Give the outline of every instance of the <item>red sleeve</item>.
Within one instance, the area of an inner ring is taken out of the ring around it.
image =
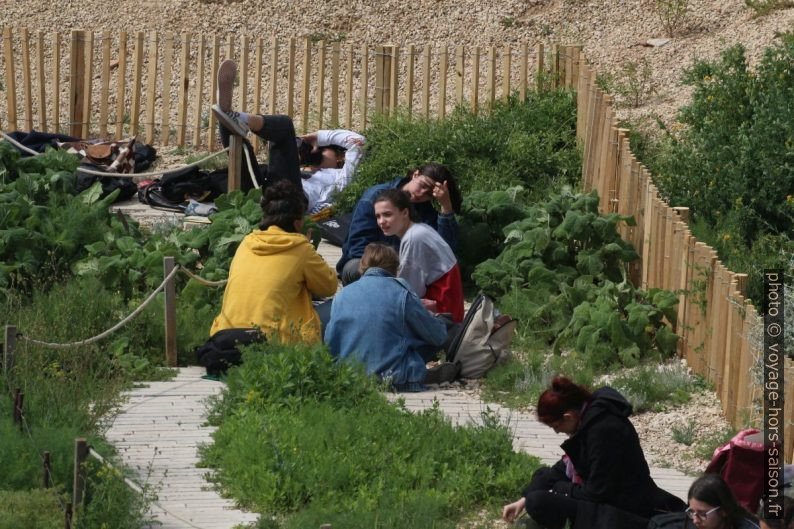
[[[436,301],[437,305],[436,311],[440,313],[451,313],[452,317],[455,322],[462,322],[464,315],[464,296],[459,265],[457,262],[448,272],[426,287],[427,289],[424,298]]]

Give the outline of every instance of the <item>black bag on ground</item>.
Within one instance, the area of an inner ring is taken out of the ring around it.
[[[131,178],[122,176],[117,177],[99,176],[85,172],[84,169],[95,171],[102,171],[105,169],[89,163],[81,163],[75,172],[75,192],[78,193],[90,188],[98,179],[101,183],[102,189],[101,199],[105,197],[118,188],[120,192],[115,202],[125,201],[133,197],[137,191],[137,185],[133,182]]]
[[[318,222],[323,237],[330,243],[338,247],[342,247],[347,237],[352,217],[352,212],[325,219]]]
[[[228,329],[219,331],[212,336],[202,345],[195,349],[197,364],[205,367],[208,375],[218,376],[225,374],[228,368],[242,363],[242,358],[238,347],[256,343],[265,342],[265,337],[258,328],[242,328],[240,329]]]

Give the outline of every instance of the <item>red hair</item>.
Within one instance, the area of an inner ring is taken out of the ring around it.
[[[591,398],[591,393],[585,388],[574,383],[566,377],[560,376],[555,376],[551,382],[551,387],[543,392],[539,398],[537,406],[537,412],[538,420],[544,424],[549,425],[562,419],[565,413],[572,410],[579,411],[585,402],[589,402]]]

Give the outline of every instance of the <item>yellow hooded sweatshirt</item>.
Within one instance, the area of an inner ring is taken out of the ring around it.
[[[220,314],[214,319],[210,332],[210,336],[223,329],[260,327],[266,336],[271,337],[276,333],[283,343],[301,342],[313,343],[321,341],[320,323],[319,318],[311,303],[311,294],[324,297],[333,295],[337,289],[336,273],[315,250],[306,237],[299,233],[286,232],[277,226],[270,226],[266,231],[255,230],[242,240],[231,263]]]

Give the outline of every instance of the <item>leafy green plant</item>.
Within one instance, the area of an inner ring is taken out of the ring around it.
[[[35,489],[20,491],[0,490],[0,529],[17,529],[23,527],[27,529],[49,529],[62,526],[64,514],[61,509],[58,496],[59,492],[53,489]]]
[[[474,280],[483,291],[497,298],[521,298],[523,305],[521,315],[539,338],[554,344],[554,351],[559,355],[569,346],[585,357],[588,365],[597,370],[616,362],[631,366],[651,354],[667,357],[675,350],[677,337],[664,322],[675,322],[677,298],[673,293],[654,289],[645,292],[634,288],[627,280],[624,264],[638,257],[632,246],[621,239],[616,230],[618,222],[633,222],[632,218],[615,214],[598,215],[598,197],[594,194],[574,194],[566,188],[557,196],[553,196],[548,202],[528,208],[528,217],[504,227],[505,247],[501,254],[478,265],[473,275]]]
[[[701,437],[695,444],[695,456],[704,460],[711,460],[713,454],[716,449],[729,441],[733,437],[736,435],[737,431],[730,427],[725,428],[711,433],[711,434]]]
[[[464,428],[452,426],[437,407],[415,415],[399,405],[388,403],[374,379],[366,377],[359,366],[334,362],[322,346],[290,346],[273,344],[250,346],[244,353],[243,365],[228,372],[228,388],[215,404],[213,421],[220,425],[214,436],[214,444],[202,449],[204,463],[217,469],[214,479],[224,490],[246,506],[265,513],[259,527],[304,527],[319,523],[338,523],[347,527],[373,527],[397,528],[432,525],[452,529],[462,513],[486,502],[501,503],[513,495],[538,464],[534,458],[512,452],[509,429],[492,414],[485,413],[482,426]]]
[[[689,8],[689,0],[655,0],[655,11],[661,22],[667,36],[673,38],[682,28],[686,18]]]

